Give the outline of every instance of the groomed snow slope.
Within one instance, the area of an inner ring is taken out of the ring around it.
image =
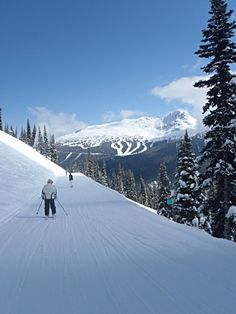
[[[74,187],[70,189],[68,180],[63,171],[51,171],[12,147],[11,140],[2,142],[2,132],[0,132],[0,192],[0,312],[4,314],[114,314],[118,313],[123,314],[234,314],[236,306],[236,273],[235,269],[236,253],[236,244],[229,241],[214,239],[202,231],[168,221],[127,200],[115,192],[106,188],[79,174],[74,176]],[[69,213],[67,218],[57,202],[57,219],[44,220],[42,208],[39,215],[34,215],[40,202],[41,187],[49,176],[54,178],[58,189],[58,199]]]

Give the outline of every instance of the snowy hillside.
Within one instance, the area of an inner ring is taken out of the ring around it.
[[[162,118],[144,117],[137,119],[125,119],[121,121],[98,125],[90,126],[84,129],[62,137],[57,140],[58,145],[73,147],[79,147],[83,149],[86,149],[100,146],[105,143],[109,143],[110,147],[116,151],[116,155],[123,156],[135,154],[143,152],[147,149],[147,142],[173,137],[180,137],[186,129],[194,130],[196,125],[196,120],[183,110],[179,110],[169,114]]]
[[[234,314],[236,305],[235,293],[236,289],[235,272],[236,248],[235,243],[210,237],[204,232],[194,228],[173,223],[126,199],[117,193],[102,186],[80,174],[74,175],[74,187],[70,188],[65,172],[34,152],[24,144],[4,133],[0,132],[0,262],[0,312],[4,314],[155,314]],[[70,215],[65,215],[57,201],[57,218],[44,220],[42,207],[38,215],[35,214],[41,200],[40,196],[42,186],[49,177],[53,178],[58,189],[58,199]]]

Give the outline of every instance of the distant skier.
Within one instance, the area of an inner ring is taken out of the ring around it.
[[[72,184],[73,178],[73,176],[70,172],[69,177],[70,187],[73,187],[73,182]]]
[[[173,198],[170,196],[172,195],[168,196],[167,200],[166,198],[166,203],[168,206],[168,207],[172,208],[173,204]]]
[[[48,179],[47,182],[46,186],[45,184],[42,190],[42,198],[44,199],[45,203],[45,218],[47,219],[49,216],[49,209],[50,207],[52,212],[52,216],[54,219],[56,212],[56,208],[54,200],[56,199],[57,195],[57,190],[51,179]]]

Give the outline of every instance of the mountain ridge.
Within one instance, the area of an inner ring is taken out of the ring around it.
[[[156,180],[160,163],[166,161],[167,170],[171,176],[175,168],[176,146],[187,128],[191,136],[197,132],[196,121],[187,111],[181,110],[177,110],[166,115],[162,118],[148,117],[143,117],[136,119],[126,119],[96,126],[91,126],[60,138],[57,142],[58,159],[60,164],[65,168],[70,169],[83,169],[83,164],[86,156],[89,152],[98,161],[105,159],[109,175],[118,169],[120,164],[125,169],[129,169],[133,171],[137,180],[142,176],[148,181]],[[203,141],[198,136],[194,135],[193,140],[194,152],[198,155]]]
[[[74,133],[63,136],[57,139],[57,144],[60,146],[80,147],[82,149],[89,149],[100,146],[104,143],[110,142],[110,146],[116,151],[114,155],[122,156],[144,152],[147,148],[149,142],[149,146],[153,142],[171,137],[176,138],[180,137],[187,128],[194,132],[196,125],[196,120],[186,111],[182,110],[178,110],[164,116],[163,118],[143,116],[137,119],[122,119],[124,120],[114,122],[97,125],[89,126],[84,129],[76,131]]]

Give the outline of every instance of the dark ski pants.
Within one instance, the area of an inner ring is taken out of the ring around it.
[[[50,207],[53,215],[56,213],[56,209],[54,199],[45,199],[45,215],[48,216],[49,216],[49,209]]]

